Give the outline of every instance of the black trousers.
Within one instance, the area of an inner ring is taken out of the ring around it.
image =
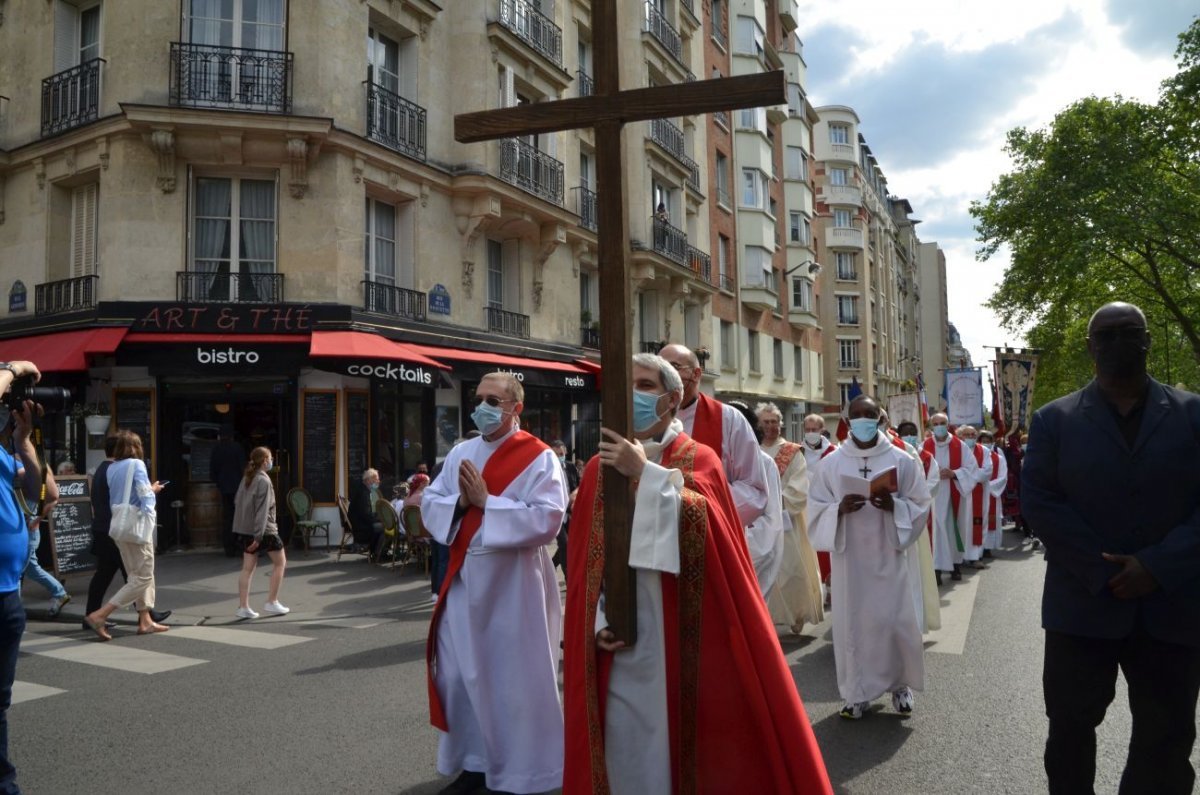
[[[89,584],[86,609],[86,616],[101,608],[106,593],[115,575],[119,571],[127,582],[127,575],[117,547],[108,537],[101,539],[96,541],[96,547],[97,567]]]
[[[1094,792],[1096,731],[1114,697],[1118,668],[1125,675],[1132,718],[1132,732],[1127,759],[1119,790],[1120,795],[1186,795],[1192,791],[1196,775],[1189,760],[1196,734],[1195,718],[1200,679],[1200,649],[1155,640],[1139,628],[1129,637],[1117,640],[1099,639],[1047,631],[1043,675],[1044,697],[1050,725],[1044,760],[1051,795],[1075,795]]]

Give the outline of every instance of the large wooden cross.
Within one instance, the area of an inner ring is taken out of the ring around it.
[[[455,138],[460,142],[474,142],[591,127],[595,129],[600,316],[607,320],[601,325],[600,346],[604,383],[601,408],[604,427],[619,429],[631,437],[631,345],[628,322],[631,306],[628,260],[630,249],[624,180],[623,125],[630,122],[786,103],[786,85],[783,71],[623,91],[619,87],[620,72],[618,6],[626,5],[615,0],[593,0],[591,10],[595,94],[591,96],[455,116]],[[633,570],[628,567],[632,503],[629,481],[614,469],[606,468],[603,481],[606,564],[604,582],[607,618],[616,637],[631,646],[636,640],[636,608]]]

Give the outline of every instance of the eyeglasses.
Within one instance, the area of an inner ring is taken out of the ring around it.
[[[496,407],[504,403],[513,402],[511,399],[503,399],[492,396],[475,396],[473,400],[473,405],[477,407],[482,403],[486,402],[489,406]]]
[[[1096,329],[1090,335],[1094,341],[1102,343],[1112,343],[1120,341],[1126,341],[1130,342],[1142,340],[1147,330],[1146,326],[1121,326]]]

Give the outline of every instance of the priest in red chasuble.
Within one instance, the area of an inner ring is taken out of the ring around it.
[[[711,792],[831,793],[831,789],[819,749],[757,585],[742,526],[717,454],[687,436],[675,415],[684,390],[679,375],[665,359],[646,353],[633,357],[633,443],[604,428],[599,453],[585,468],[572,520],[564,652],[564,688],[566,739],[563,793],[678,793]],[[605,554],[601,464],[612,465],[636,484],[629,565],[636,570],[638,642],[624,649],[607,628],[602,587]]]

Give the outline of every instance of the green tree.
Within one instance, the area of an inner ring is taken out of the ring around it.
[[[1087,319],[1097,306],[1114,299],[1136,303],[1146,312],[1154,339],[1151,366],[1156,376],[1167,381],[1166,360],[1170,355],[1170,381],[1183,380],[1195,389],[1200,360],[1200,21],[1199,17],[1180,37],[1178,74],[1164,82],[1158,103],[1150,105],[1124,99],[1088,97],[1068,106],[1043,130],[1015,129],[1008,134],[1006,149],[1015,166],[995,183],[984,201],[971,204],[980,242],[979,259],[985,260],[1007,249],[1012,259],[999,286],[988,302],[1011,331],[1026,328],[1029,344],[1044,351],[1034,401],[1039,404],[1079,387],[1091,377],[1091,366],[1084,347]]]

